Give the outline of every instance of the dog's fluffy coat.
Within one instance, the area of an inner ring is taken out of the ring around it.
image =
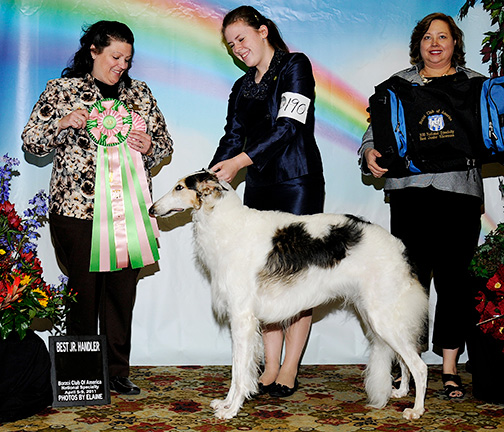
[[[227,183],[218,180],[214,173],[203,170],[181,179],[172,190],[153,205],[149,212],[156,216],[167,216],[192,208],[196,252],[200,261],[206,268],[211,280],[213,306],[215,311],[229,320],[233,345],[232,380],[226,400],[213,400],[212,405],[218,418],[231,418],[237,414],[245,399],[257,392],[258,365],[262,352],[260,332],[261,324],[285,322],[305,310],[338,298],[352,302],[366,325],[370,342],[370,356],[365,375],[365,385],[371,407],[383,408],[391,397],[401,397],[407,395],[410,372],[416,382],[415,407],[405,409],[403,415],[406,419],[416,419],[423,415],[427,376],[427,367],[418,354],[417,343],[427,315],[428,301],[424,290],[412,272],[406,258],[403,244],[382,228],[348,215],[322,214],[302,216],[272,211],[258,211],[244,206],[235,192]],[[400,389],[393,391],[391,381],[391,364],[396,357],[400,363],[403,377]]]

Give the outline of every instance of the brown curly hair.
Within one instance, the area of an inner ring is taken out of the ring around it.
[[[463,32],[456,24],[452,17],[449,16],[442,13],[433,13],[428,15],[418,22],[412,33],[409,47],[410,63],[415,65],[423,61],[420,52],[420,44],[425,34],[434,20],[440,20],[444,22],[449,26],[451,34],[455,42],[454,50],[451,62],[452,66],[458,65],[463,67],[466,64],[463,37]]]

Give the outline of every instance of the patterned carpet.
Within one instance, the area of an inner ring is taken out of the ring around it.
[[[504,406],[484,403],[475,399],[471,393],[471,375],[461,371],[463,382],[467,384],[468,393],[462,401],[450,401],[445,399],[441,392],[441,368],[437,365],[429,367],[429,382],[426,400],[426,412],[422,418],[412,422],[402,419],[402,410],[413,405],[413,396],[390,401],[386,408],[379,410],[367,408],[362,376],[363,365],[323,365],[319,366],[302,366],[299,375],[300,389],[290,398],[281,400],[265,396],[259,396],[247,402],[236,418],[227,421],[214,418],[212,410],[209,406],[211,399],[225,397],[230,379],[230,366],[178,367],[133,367],[131,379],[143,389],[139,396],[113,396],[111,405],[80,407],[48,408],[36,416],[0,425],[0,431],[90,431],[94,432],[126,430],[135,431],[188,431],[211,432],[244,431],[280,431],[285,432],[332,431],[337,430],[342,432],[357,431],[504,431]]]

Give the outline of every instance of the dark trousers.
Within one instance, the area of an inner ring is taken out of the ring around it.
[[[70,288],[77,292],[77,302],[72,304],[66,320],[68,335],[98,335],[98,322],[100,329],[99,333],[107,336],[107,351],[110,376],[129,376],[129,360],[131,348],[132,316],[136,293],[137,279],[139,270],[128,268],[113,272],[89,272],[91,243],[92,221],[83,220],[51,214],[50,219],[50,229],[57,257],[66,269],[69,279],[68,283]]]
[[[323,212],[325,196],[325,182],[322,174],[315,175],[307,175],[276,184],[265,186],[252,186],[246,185],[244,193],[244,204],[249,207],[260,210],[273,210],[287,212],[298,215],[309,215]]]
[[[466,339],[471,295],[471,283],[468,268],[478,242],[481,225],[481,200],[476,197],[438,190],[432,187],[422,188],[412,187],[390,192],[391,232],[404,242],[409,257],[423,287],[429,292],[432,277],[437,295],[432,343],[439,348],[450,349],[463,348]]]

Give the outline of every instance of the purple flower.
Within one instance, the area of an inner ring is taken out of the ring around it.
[[[8,201],[10,193],[10,181],[13,174],[20,174],[16,171],[13,173],[13,166],[18,166],[20,162],[15,158],[9,158],[8,153],[1,157],[0,158],[0,203]]]
[[[0,286],[13,283],[13,280],[25,280],[26,285],[21,296],[11,299],[4,297],[0,297],[0,309],[10,308],[8,314],[0,313],[0,340],[5,338],[12,332],[17,332],[20,338],[24,338],[26,331],[34,317],[43,318],[50,318],[53,323],[53,332],[60,334],[64,328],[64,319],[69,307],[69,303],[75,301],[75,294],[66,290],[66,285],[61,284],[57,287],[47,285],[43,279],[41,263],[37,256],[37,241],[39,237],[38,230],[47,220],[48,206],[48,196],[42,189],[28,203],[32,206],[26,210],[23,218],[19,217],[13,204],[9,202],[10,184],[12,177],[20,174],[12,168],[20,164],[18,160],[6,155],[0,158],[0,248],[3,252],[0,256],[0,263],[4,271],[0,272]],[[45,295],[45,301],[41,302],[40,291]],[[66,281],[67,277],[60,277],[60,281]]]
[[[45,192],[44,190],[40,190],[28,203],[33,205],[33,211],[39,216],[46,216],[48,211],[48,196]]]

